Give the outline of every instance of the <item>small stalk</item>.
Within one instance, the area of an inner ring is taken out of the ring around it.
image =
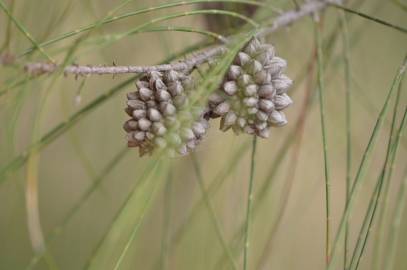
[[[385,269],[394,269],[395,259],[397,249],[397,245],[400,240],[401,225],[402,219],[405,214],[406,204],[406,199],[407,193],[406,195],[407,183],[407,171],[406,171],[403,178],[397,197],[397,202],[392,221],[387,255],[385,261]]]
[[[237,270],[237,265],[230,250],[226,241],[217,217],[213,206],[211,202],[207,191],[205,187],[203,178],[200,166],[197,158],[195,153],[191,153],[191,158],[198,182],[202,195],[204,202],[209,213],[213,224],[215,228],[216,233],[224,252],[227,254],[231,265],[232,269]]]
[[[160,269],[164,270],[168,269],[168,259],[169,241],[171,222],[171,209],[172,211],[171,202],[172,185],[173,177],[173,165],[170,161],[170,164],[165,185],[163,203],[163,210],[162,212],[163,218],[162,235],[161,240]]]
[[[351,190],[349,196],[348,204],[345,209],[344,213],[342,215],[336,235],[333,243],[333,247],[331,253],[331,259],[327,267],[326,266],[326,270],[333,270],[335,266],[334,264],[338,247],[340,241],[344,235],[345,230],[345,225],[348,219],[353,207],[358,192],[365,179],[366,171],[371,159],[372,153],[376,145],[378,139],[378,135],[382,128],[388,109],[391,97],[398,87],[403,76],[407,68],[407,56],[403,61],[403,63],[399,69],[393,81],[390,89],[387,94],[383,105],[375,124],[372,132],[370,136],[369,141],[364,152],[358,169],[355,177],[353,181]]]
[[[352,185],[351,178],[352,152],[351,129],[351,83],[350,60],[350,56],[348,24],[346,16],[344,11],[340,11],[340,23],[342,27],[343,47],[344,66],[345,82],[345,110],[346,126],[345,130],[346,134],[346,183],[345,208],[347,207],[351,186]],[[348,269],[347,268],[348,252],[349,225],[349,221],[348,220],[345,226],[344,247],[344,270]]]
[[[324,102],[324,94],[325,88],[324,81],[323,64],[322,41],[321,34],[320,23],[316,22],[315,25],[315,35],[317,46],[317,52],[318,74],[318,88],[320,111],[320,117],[323,145],[324,166],[325,184],[325,194],[326,216],[326,225],[325,223],[326,230],[325,241],[326,239],[325,248],[325,254],[326,264],[328,265],[330,261],[330,249],[331,251],[330,242],[331,219],[330,212],[330,185],[328,157],[326,126]]]
[[[243,270],[247,270],[248,268],[248,256],[250,241],[251,216],[253,197],[253,186],[254,180],[255,158],[257,141],[257,137],[255,136],[254,135],[252,145],[251,162],[250,173],[248,191],[247,210],[246,215],[245,236],[244,253]]]
[[[384,256],[381,256],[383,250],[382,245],[384,241],[386,228],[384,223],[387,216],[386,215],[387,206],[390,204],[389,199],[390,201],[389,195],[390,181],[392,170],[390,167],[390,172],[385,176],[383,187],[383,194],[382,198],[378,201],[378,218],[377,231],[373,253],[373,258],[372,262],[373,266],[376,270],[380,269],[381,261]],[[398,109],[400,101],[402,87],[402,83],[401,81],[397,91],[395,104],[394,106],[392,120],[390,129],[391,131],[388,144],[390,145],[394,142],[395,138],[396,128],[396,120],[398,113]]]

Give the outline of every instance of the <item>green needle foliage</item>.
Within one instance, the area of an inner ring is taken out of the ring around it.
[[[108,232],[98,246],[91,258],[86,269],[99,269],[102,267],[106,267],[114,269],[120,269],[121,264],[130,246],[135,239],[136,236],[147,210],[149,208],[155,192],[162,181],[160,173],[163,165],[160,164],[161,160],[153,160],[151,164],[147,165],[146,170],[138,181],[136,186],[115,218]]]
[[[214,209],[211,203],[204,185],[203,178],[199,162],[196,157],[195,154],[192,154],[192,160],[199,186],[200,190],[201,190],[203,199],[207,209],[210,214],[213,223],[218,237],[224,251],[228,256],[230,263],[233,268],[233,269],[237,269],[237,267],[236,263],[226,242],[218,220]]]
[[[332,254],[330,262],[327,269],[333,269],[335,263],[336,255],[336,251],[339,245],[339,239],[341,239],[344,233],[347,221],[353,206],[356,197],[356,193],[361,185],[367,170],[368,163],[371,157],[374,148],[377,142],[377,138],[380,131],[389,106],[389,102],[391,98],[393,93],[398,89],[400,83],[403,77],[407,67],[407,57],[403,62],[403,63],[398,72],[387,95],[381,111],[378,117],[367,146],[364,153],[350,192],[349,198],[344,212],[342,216],[338,231],[335,238],[331,254]]]
[[[396,208],[395,208],[392,220],[390,232],[388,245],[389,249],[386,255],[385,261],[385,265],[386,269],[394,269],[394,265],[396,264],[396,260],[395,260],[398,242],[401,231],[401,223],[402,219],[405,214],[405,210],[406,190],[407,175],[405,174],[399,190],[396,202],[397,202]]]
[[[315,32],[317,48],[317,54],[318,76],[318,90],[319,98],[320,114],[322,134],[323,151],[324,159],[325,190],[326,206],[326,248],[326,261],[328,265],[330,258],[330,242],[331,214],[330,216],[331,211],[330,202],[331,201],[330,190],[331,186],[329,173],[328,150],[326,128],[326,115],[324,103],[325,103],[324,99],[325,83],[324,84],[323,62],[322,43],[320,25],[316,23],[315,28]]]
[[[383,191],[383,186],[390,183],[395,160],[400,141],[400,135],[403,130],[402,127],[404,127],[404,117],[403,120],[402,125],[399,130],[399,135],[396,134],[396,121],[400,99],[400,95],[401,83],[400,83],[397,94],[393,112],[392,121],[392,126],[390,131],[389,140],[387,148],[385,161],[381,172],[376,184],[375,190],[370,200],[368,210],[363,222],[361,230],[359,234],[360,235],[356,244],[352,258],[350,262],[350,269],[357,269],[359,265],[362,256],[368,239],[377,209],[379,200],[381,199]]]
[[[405,58],[395,77],[394,70],[406,53],[406,4],[402,1],[256,0],[110,1],[56,1],[0,0],[0,269],[113,269],[117,270],[136,269],[170,270],[175,269],[322,269],[333,270],[404,269],[407,264],[404,239],[406,235],[406,173],[407,143],[405,136],[407,121],[405,77],[407,63]],[[260,102],[271,102],[279,114],[276,100],[282,96],[280,83],[291,83],[282,74],[295,79],[287,93],[293,102],[282,117],[289,120],[284,128],[272,128],[268,139],[250,136],[250,130],[239,130],[237,119],[231,125],[225,124],[227,112],[252,121],[243,127],[261,126]],[[177,108],[173,118],[164,114],[160,98],[166,99],[155,73],[138,72],[131,74],[116,71],[126,69],[160,70],[171,103],[176,105],[173,82],[181,82],[187,101]],[[144,149],[157,148],[143,156],[127,146],[127,135],[141,130],[145,129]],[[270,71],[268,95],[259,94],[267,79],[259,79],[257,72],[275,68],[274,63],[286,68],[278,74]],[[160,137],[172,147],[159,149],[151,137],[159,133],[152,126],[156,122],[171,130]],[[130,100],[143,100],[147,109],[131,110],[132,126],[123,125],[128,116],[124,110]],[[167,157],[168,150],[179,151],[177,139],[190,148],[187,156]],[[236,75],[239,69],[250,78],[256,93],[249,94],[247,79]],[[219,94],[229,108],[217,109]],[[270,55],[256,55],[265,44]],[[151,122],[141,121],[135,115],[144,113]],[[96,77],[95,70],[116,70]],[[163,118],[154,122],[160,115],[153,115],[151,108],[155,108]],[[172,81],[168,70],[176,70],[177,74]],[[186,119],[201,123],[193,128]],[[247,65],[243,49],[252,62]],[[72,72],[89,68],[90,73]],[[190,81],[184,84],[184,75],[189,75]],[[155,91],[149,97],[144,88]],[[238,106],[236,102],[246,102],[247,107]],[[272,87],[281,92],[272,96]],[[249,43],[255,36],[260,42]],[[205,129],[205,136],[195,135]],[[224,89],[234,83],[236,88]]]
[[[244,270],[248,269],[248,265],[250,240],[250,232],[252,219],[252,215],[253,193],[254,180],[255,168],[255,157],[256,153],[257,137],[253,137],[252,149],[251,158],[250,169],[250,173],[248,189],[248,195],[247,204],[246,217],[245,234],[244,255],[243,268]]]
[[[0,3],[0,7],[9,17],[17,27],[26,37],[26,38],[30,40],[30,41],[34,46],[34,48],[39,50],[49,61],[54,62],[54,60],[46,53],[42,47],[32,36],[26,29],[22,23],[13,16],[11,12],[6,6],[3,0],[1,0]]]
[[[351,125],[352,117],[351,101],[352,85],[351,80],[350,53],[349,34],[347,18],[344,12],[340,12],[340,19],[341,29],[343,41],[343,49],[345,84],[345,103],[346,125],[346,192],[345,199],[347,203],[349,196],[351,184],[352,156],[352,123]],[[345,233],[344,242],[344,269],[346,270],[348,259],[349,232],[349,224],[347,224]]]

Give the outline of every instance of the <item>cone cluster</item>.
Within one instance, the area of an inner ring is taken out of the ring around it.
[[[286,93],[292,84],[292,80],[283,74],[287,64],[285,60],[279,57],[275,56],[275,51],[273,46],[268,44],[263,44],[257,39],[253,39],[246,46],[236,57],[233,63],[230,67],[220,88],[209,97],[210,116],[213,118],[221,117],[221,123],[220,130],[225,131],[231,129],[237,134],[244,133],[256,135],[265,138],[269,137],[271,126],[277,127],[284,126],[287,122],[286,116],[282,111],[287,107],[292,104],[292,100]]]
[[[205,110],[201,108],[190,106],[189,102],[188,93],[193,87],[193,82],[190,76],[171,70],[164,73],[156,72],[150,72],[136,82],[136,91],[128,93],[127,100],[128,98],[126,112],[132,118],[123,125],[127,135],[129,147],[138,147],[141,156],[145,154],[150,154],[156,149],[161,149],[172,157],[177,154],[185,155],[195,148],[203,138],[209,127],[209,123],[204,117]]]
[[[190,101],[190,95],[194,88],[194,83],[190,74],[183,73],[172,70],[162,73],[156,71],[148,73],[136,82],[136,91],[128,93],[126,113],[131,117],[124,125],[128,138],[128,147],[139,147],[140,155],[151,154],[155,149],[160,149],[172,156],[177,154],[185,155],[194,149],[201,142],[209,127],[208,118],[221,118],[220,130],[225,131],[232,129],[236,134],[245,133],[265,138],[269,137],[271,127],[280,127],[286,124],[287,120],[283,110],[292,104],[291,98],[287,94],[287,90],[292,86],[292,81],[283,73],[287,65],[285,60],[275,55],[275,51],[272,45],[262,43],[257,39],[252,39],[236,57],[229,69],[219,89],[210,95],[206,107],[191,106]]]

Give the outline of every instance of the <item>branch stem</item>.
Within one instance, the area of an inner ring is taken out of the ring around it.
[[[225,40],[226,45],[222,45],[213,46],[191,56],[185,60],[176,63],[150,66],[124,66],[82,65],[74,65],[66,66],[63,71],[64,75],[72,74],[77,76],[94,75],[130,74],[140,74],[153,71],[159,71],[178,70],[176,71],[188,70],[194,67],[217,57],[222,54],[227,50],[227,43],[231,41],[234,37],[229,37]],[[302,18],[311,14],[322,10],[330,4],[333,0],[313,0],[302,5],[297,9],[290,10],[283,13],[274,19],[273,23],[260,28],[256,36],[259,37],[264,37],[280,29],[288,26]],[[30,75],[37,75],[53,73],[60,67],[56,64],[52,63],[37,62],[39,63],[27,63],[24,68]]]

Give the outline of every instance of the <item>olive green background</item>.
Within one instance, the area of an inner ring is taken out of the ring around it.
[[[295,104],[286,111],[290,123],[283,128],[273,129],[270,139],[258,139],[254,191],[259,192],[276,159],[283,158],[253,222],[249,258],[249,269],[256,269],[273,225],[278,220],[279,224],[273,235],[262,269],[324,269],[325,221],[325,189],[321,132],[317,95],[312,96],[313,102],[305,119],[303,132],[297,132],[284,157],[280,150],[302,116],[306,91],[315,89],[316,73],[314,69],[305,80],[299,80],[299,74],[306,72],[314,49],[314,26],[311,18],[304,18],[290,27],[272,34],[268,40],[275,45],[278,55],[288,60],[287,74],[297,82],[292,96]],[[148,157],[139,158],[136,150],[131,149],[115,167],[107,172],[103,169],[126,144],[125,134],[121,127],[127,117],[124,112],[126,92],[134,89],[132,84],[84,117],[69,130],[41,151],[38,172],[39,209],[44,236],[49,235],[54,227],[61,223],[83,193],[99,175],[105,178],[102,183],[48,247],[58,269],[81,269],[108,229],[120,207],[152,158]],[[201,208],[183,230],[184,236],[178,245],[169,244],[163,251],[163,243],[183,224],[195,205],[202,197],[190,157],[186,156],[171,160],[172,179],[167,179],[164,169],[159,176],[162,181],[138,232],[125,257],[122,269],[220,269],[216,264],[223,252],[206,207]],[[114,86],[127,79],[131,75],[118,75],[113,78],[109,76],[94,76],[76,79],[72,76],[41,76],[19,86],[0,98],[0,167],[4,166],[31,144],[36,116],[41,106],[40,134],[44,134]],[[351,49],[352,99],[352,175],[354,175],[385,97],[406,52],[407,35],[348,13]],[[344,75],[341,35],[335,41],[330,62],[324,67],[326,82],[325,96],[329,162],[332,185],[332,210],[333,238],[344,207],[346,156]],[[152,65],[189,46],[208,39],[195,33],[158,32],[129,36],[105,47],[98,43],[82,43],[74,54],[75,63],[82,64]],[[119,1],[45,0],[15,0],[14,14],[37,41],[44,41],[98,20],[118,5]],[[24,166],[11,172],[0,184],[0,269],[25,269],[34,253],[30,243],[25,200],[26,176],[33,172]],[[250,148],[246,148],[240,162],[212,193],[211,201],[225,237],[229,243],[244,220],[250,164]],[[237,149],[251,142],[250,136],[219,132],[219,121],[212,121],[210,132],[196,152],[206,187],[210,185],[216,175],[230,165]],[[351,244],[355,241],[376,179],[384,160],[390,123],[388,117],[351,217],[350,234]],[[92,31],[88,40],[100,36],[123,32],[154,18],[177,11],[199,9],[198,4],[144,14],[115,22]],[[356,9],[401,26],[407,27],[407,13],[390,1],[368,0]],[[27,62],[45,60],[37,51],[34,55],[17,58],[16,65],[0,68],[1,90],[26,77],[21,68]],[[390,188],[390,209],[393,209],[397,191],[405,170],[407,155],[407,140],[403,137]],[[407,215],[403,215],[395,269],[407,269]],[[32,44],[12,25],[8,52],[18,55]],[[323,34],[325,41],[338,26],[339,12],[333,7],[325,12]],[[204,16],[192,16],[166,22],[160,25],[185,26],[202,29],[206,27]],[[72,37],[44,49],[60,62],[77,37]],[[371,269],[375,223],[359,269]],[[132,1],[116,14],[124,13],[160,3],[155,1]],[[7,17],[0,11],[0,47],[6,38]],[[279,0],[269,3],[284,10],[294,8],[292,2]],[[404,85],[400,102],[403,111],[407,103],[407,93]],[[277,14],[261,9],[262,16],[272,19]],[[35,269],[47,269],[48,265],[42,260]],[[41,104],[41,98],[47,90],[49,94],[45,104]],[[74,103],[80,88],[81,103]],[[242,255],[235,259],[241,267]],[[384,223],[388,227],[391,219],[387,217]],[[221,269],[230,269],[226,262]],[[282,215],[277,214],[284,204]],[[291,186],[289,197],[286,189]],[[349,1],[349,6],[358,1]]]

